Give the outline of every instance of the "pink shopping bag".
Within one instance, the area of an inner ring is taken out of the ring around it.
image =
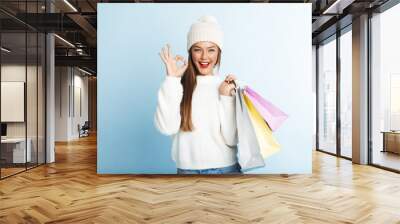
[[[248,86],[246,86],[244,90],[244,94],[250,99],[256,109],[266,122],[271,129],[273,131],[277,130],[288,117],[288,115],[286,114],[273,104],[262,97]]]

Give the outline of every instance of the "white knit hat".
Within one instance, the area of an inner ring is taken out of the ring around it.
[[[189,31],[187,35],[187,49],[189,50],[192,46],[194,44],[201,41],[209,41],[215,43],[222,51],[223,43],[223,33],[219,26],[217,21],[215,17],[211,16],[202,16],[202,17],[198,19],[198,21],[192,24]]]

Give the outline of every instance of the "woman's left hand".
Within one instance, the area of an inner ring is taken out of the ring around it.
[[[225,79],[221,84],[219,87],[219,94],[221,95],[228,96],[232,96],[232,90],[235,89],[235,84],[232,82],[237,79],[236,78],[234,75],[227,75]]]

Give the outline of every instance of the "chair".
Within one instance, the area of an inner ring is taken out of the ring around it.
[[[83,137],[87,137],[89,134],[90,124],[89,126],[89,121],[85,121],[85,122],[81,127],[78,123],[78,126],[79,138]]]

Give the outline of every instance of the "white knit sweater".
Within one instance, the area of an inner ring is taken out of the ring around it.
[[[183,94],[183,88],[180,82],[182,78],[167,76],[158,92],[158,103],[154,120],[155,126],[162,134],[169,135],[173,138],[172,149],[172,158],[176,163],[177,167],[183,169],[204,169],[225,167],[235,164],[237,161],[236,155],[237,151],[237,135],[235,111],[235,97],[219,95],[218,89],[223,80],[218,76],[212,75],[204,76],[200,75],[196,77],[197,81],[197,85],[193,93],[192,102],[192,122],[195,129],[191,132],[183,132],[180,128],[181,119],[180,112],[180,105]]]

